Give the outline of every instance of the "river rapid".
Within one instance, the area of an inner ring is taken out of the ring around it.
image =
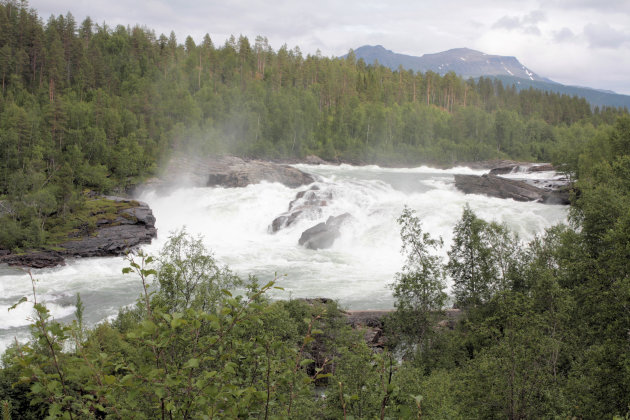
[[[171,233],[185,228],[188,233],[202,236],[205,244],[221,264],[226,264],[235,272],[245,278],[250,274],[257,275],[262,284],[277,277],[277,285],[285,289],[273,291],[273,298],[326,297],[338,300],[342,307],[349,309],[388,309],[394,306],[389,285],[403,264],[397,219],[405,206],[414,209],[422,221],[424,230],[445,240],[441,253],[444,257],[452,242],[452,229],[461,216],[463,207],[467,202],[480,218],[505,223],[526,242],[552,225],[566,221],[568,206],[526,203],[461,193],[454,188],[453,174],[482,174],[486,172],[462,167],[444,170],[425,167],[392,169],[369,166],[294,165],[300,169],[316,176],[318,186],[331,192],[332,196],[317,219],[300,221],[274,234],[269,233],[269,226],[274,218],[286,211],[297,192],[308,187],[292,189],[276,183],[263,183],[240,188],[196,188],[183,186],[168,192],[145,190],[137,198],[149,204],[157,220],[158,238],[142,249],[149,254],[157,254]],[[121,258],[70,259],[65,266],[52,269],[32,270],[39,300],[44,301],[56,319],[70,323],[74,317],[76,293],[80,293],[85,306],[85,319],[90,326],[115,315],[120,307],[132,304],[140,294],[141,285],[137,276],[121,274],[126,262]],[[0,352],[16,339],[23,341],[28,339],[30,318],[32,314],[32,289],[29,276],[22,270],[0,265]],[[304,230],[329,218],[347,212],[354,216],[354,221],[342,227],[341,235],[330,249],[313,251],[299,246],[297,241]],[[8,311],[22,296],[30,297],[28,302]],[[537,177],[552,177],[553,173],[538,173]]]

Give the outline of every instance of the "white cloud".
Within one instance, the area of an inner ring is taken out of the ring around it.
[[[598,23],[596,24],[589,24],[584,27],[584,33],[589,43],[590,47],[595,48],[619,48],[621,45],[630,41],[630,35],[614,28],[606,23]]]
[[[218,46],[231,34],[248,36],[252,41],[256,35],[267,36],[272,47],[276,49],[285,43],[290,47],[299,46],[304,54],[314,54],[318,49],[326,56],[345,54],[349,49],[368,44],[380,44],[396,52],[419,55],[461,47],[474,48],[487,53],[516,56],[522,63],[541,75],[567,83],[608,89],[629,93],[630,49],[627,33],[630,20],[630,0],[481,0],[474,2],[466,0],[444,0],[437,2],[410,0],[348,0],[341,2],[334,0],[278,0],[271,2],[256,0],[205,1],[183,0],[138,0],[134,2],[118,0],[30,0],[30,4],[46,20],[50,14],[65,14],[69,9],[79,23],[88,14],[96,22],[107,22],[108,26],[142,24],[160,34],[175,31],[180,42],[189,34],[199,43],[206,32]]]
[[[572,41],[576,38],[575,34],[568,28],[564,26],[561,30],[553,32],[553,37],[554,41],[559,43]]]

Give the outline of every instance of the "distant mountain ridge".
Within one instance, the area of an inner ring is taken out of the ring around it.
[[[553,82],[541,77],[520,63],[515,57],[507,56],[490,55],[474,50],[466,48],[459,48],[432,54],[426,54],[420,57],[401,54],[386,49],[380,45],[376,46],[363,46],[354,51],[355,55],[371,65],[376,59],[381,64],[391,68],[397,68],[400,64],[404,68],[422,72],[432,71],[443,75],[452,71],[464,77],[496,76],[503,75],[538,81]]]
[[[583,87],[562,85],[537,74],[518,61],[517,57],[509,56],[490,55],[482,52],[466,48],[459,48],[437,53],[414,56],[396,53],[379,45],[374,46],[364,45],[353,51],[357,59],[363,59],[366,63],[371,64],[375,62],[395,70],[401,66],[405,69],[424,73],[430,71],[443,75],[452,71],[464,78],[492,77],[501,80],[504,85],[514,85],[519,90],[531,88],[585,98],[592,106],[609,106],[630,108],[630,96],[618,94],[613,92]]]

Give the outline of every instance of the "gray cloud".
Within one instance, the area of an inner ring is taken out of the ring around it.
[[[534,10],[522,18],[522,22],[525,24],[536,24],[538,23],[546,20],[546,15],[544,11],[540,10]]]
[[[285,43],[290,47],[299,46],[304,54],[314,54],[319,48],[324,56],[337,56],[365,44],[380,44],[396,52],[414,55],[437,52],[460,47],[468,47],[492,54],[516,56],[522,63],[542,75],[571,84],[618,90],[630,94],[627,74],[630,74],[630,43],[627,36],[630,29],[630,0],[500,0],[444,0],[428,5],[426,1],[408,0],[317,0],[275,0],[269,3],[258,0],[135,0],[29,0],[30,7],[36,9],[45,22],[51,14],[58,15],[71,11],[78,23],[88,15],[99,24],[106,22],[109,27],[140,24],[160,34],[174,30],[180,43],[190,34],[197,43],[208,33],[216,45],[222,45],[230,34],[247,36],[251,43],[257,35],[266,36],[275,50]]]
[[[540,30],[537,26],[533,25],[531,25],[523,28],[523,32],[527,34],[539,36],[541,35],[541,31]]]
[[[581,11],[588,8],[591,11],[610,11],[616,13],[630,13],[630,3],[626,0],[548,0],[545,4],[546,7],[553,7],[565,10],[577,10]]]
[[[492,25],[492,29],[505,29],[509,31],[516,30],[522,31],[522,33],[532,35],[541,35],[541,31],[537,25],[538,23],[546,20],[546,14],[541,10],[535,10],[521,17],[515,16],[510,16],[506,15],[502,17]]]
[[[494,29],[505,29],[510,30],[517,29],[521,27],[521,22],[519,18],[515,16],[504,16],[491,26]]]
[[[612,27],[606,23],[600,23],[596,24],[589,24],[584,27],[584,34],[588,40],[590,48],[619,48],[621,45],[630,41],[630,35],[620,31]]]
[[[553,37],[554,41],[559,43],[573,41],[576,37],[574,33],[568,28],[567,27],[563,27],[562,29],[553,33]]]

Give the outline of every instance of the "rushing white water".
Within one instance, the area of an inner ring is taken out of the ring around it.
[[[504,222],[526,241],[549,226],[566,220],[567,207],[498,199],[460,193],[453,185],[453,173],[480,174],[484,172],[463,168],[440,170],[425,167],[390,169],[371,167],[295,165],[300,169],[318,176],[317,185],[323,190],[330,190],[333,194],[318,219],[302,220],[274,234],[268,233],[268,227],[274,218],[287,210],[289,203],[302,188],[292,189],[276,183],[264,183],[236,189],[183,187],[168,193],[144,192],[139,198],[150,205],[156,215],[159,238],[144,248],[147,253],[157,253],[171,232],[186,227],[188,232],[204,236],[204,242],[222,264],[226,264],[240,275],[255,274],[263,283],[278,276],[277,284],[286,290],[273,292],[276,298],[324,296],[336,299],[345,307],[352,309],[385,309],[394,306],[389,285],[401,267],[399,228],[396,221],[405,205],[415,210],[422,221],[425,230],[444,239],[443,256],[451,244],[452,228],[459,219],[466,202],[483,219]],[[64,268],[33,270],[39,300],[45,301],[54,318],[70,322],[73,316],[75,297],[79,292],[86,308],[85,320],[92,324],[116,314],[119,308],[134,302],[142,289],[137,277],[120,274],[125,262],[121,257],[70,260]],[[7,308],[24,296],[32,298],[30,278],[22,270],[0,266],[0,351],[16,337],[20,340],[28,337],[29,317],[32,313],[32,304],[24,303],[8,313]],[[354,216],[354,221],[342,227],[342,235],[330,249],[314,251],[298,246],[297,241],[304,230],[328,218],[347,212]]]

